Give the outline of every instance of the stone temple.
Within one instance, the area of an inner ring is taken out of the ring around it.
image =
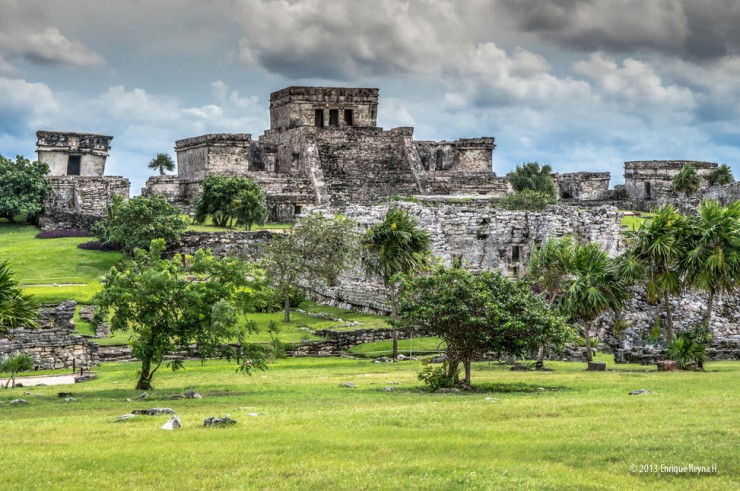
[[[283,221],[290,220],[308,205],[342,207],[352,204],[372,204],[386,201],[391,196],[468,194],[500,196],[510,191],[508,180],[493,173],[494,137],[485,137],[436,142],[413,140],[413,128],[403,127],[386,130],[377,126],[378,88],[289,87],[270,94],[270,128],[255,141],[250,134],[209,134],[176,141],[178,176],[155,176],[148,179],[142,194],[163,194],[172,202],[191,210],[195,197],[201,192],[202,180],[209,175],[246,176],[257,182],[266,194],[272,220]]]

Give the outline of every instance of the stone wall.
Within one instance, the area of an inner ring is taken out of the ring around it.
[[[84,133],[48,131],[37,131],[37,148],[38,160],[47,164],[50,169],[50,175],[55,176],[69,175],[70,165],[70,157],[78,158],[79,166],[77,175],[90,176],[103,176],[111,141],[113,137],[109,136]]]
[[[106,216],[108,207],[111,203],[113,196],[120,196],[128,199],[130,187],[129,179],[109,176],[101,177],[79,176],[46,176],[52,191],[44,202],[44,212],[40,218],[39,225],[42,230],[55,229],[89,229],[93,223]]]
[[[364,229],[381,221],[390,206],[406,209],[432,237],[432,254],[448,264],[459,258],[470,270],[477,271],[498,269],[512,276],[521,276],[525,271],[532,249],[551,237],[560,237],[571,234],[580,242],[597,242],[614,258],[625,247],[621,226],[621,215],[614,207],[606,207],[581,209],[568,206],[551,206],[544,212],[509,211],[493,207],[490,198],[482,197],[473,198],[417,197],[421,203],[398,202],[372,206],[348,206],[343,211],[344,215],[358,222],[360,228]],[[351,271],[340,279],[339,286],[330,287],[315,283],[307,285],[311,298],[345,308],[352,308],[370,312],[387,313],[388,309],[385,292],[378,279],[366,277],[357,263]]]
[[[293,86],[271,93],[270,98],[270,109],[271,129],[286,129],[304,126],[318,126],[317,123],[321,123],[323,127],[328,127],[335,121],[337,127],[376,127],[378,96],[379,90],[375,88],[310,87],[299,87]],[[345,111],[351,111],[351,119],[345,119]],[[336,111],[336,119],[332,119],[332,111]],[[321,114],[318,120],[316,114],[318,110]]]
[[[492,153],[495,147],[494,138],[490,137],[476,138],[462,139],[450,142],[418,141],[414,142],[423,167],[427,172],[444,171],[450,171],[492,174]]]
[[[171,256],[177,253],[184,254],[193,254],[200,249],[210,249],[218,256],[223,257],[229,255],[234,255],[252,261],[259,260],[263,248],[269,243],[275,232],[265,231],[249,231],[207,232],[199,232],[189,231],[184,233],[179,244],[168,246],[168,254]]]
[[[673,191],[673,179],[685,165],[690,165],[696,168],[697,172],[701,179],[700,193],[710,186],[706,177],[719,165],[715,163],[698,161],[629,161],[624,163],[624,188],[628,199],[634,202],[641,211],[648,211],[671,198],[681,198],[678,194]]]
[[[289,353],[294,356],[327,356],[344,354],[351,348],[361,344],[381,341],[392,339],[392,331],[389,329],[377,329],[375,330],[363,329],[348,331],[328,330],[318,330],[313,334],[327,338],[326,340],[314,341],[307,341],[302,343]],[[398,339],[408,339],[411,334],[407,331],[398,331]]]
[[[35,329],[18,328],[9,330],[7,336],[0,339],[0,359],[2,359],[24,353],[32,357],[34,370],[89,367],[98,363],[97,345],[82,336],[76,335],[73,319],[77,304],[73,301],[67,301],[59,304],[43,305],[39,310],[39,322],[42,327]]]
[[[179,140],[175,144],[175,150],[177,154],[177,161],[178,177],[187,180],[202,180],[208,175],[243,176],[251,167],[250,162],[252,154],[251,150],[252,144],[251,134],[208,134],[201,136]]]

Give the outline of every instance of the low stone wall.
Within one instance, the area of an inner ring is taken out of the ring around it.
[[[42,304],[38,310],[39,323],[46,326],[51,326],[73,332],[75,328],[73,319],[77,305],[75,301],[65,301],[59,304]]]
[[[83,176],[46,176],[47,181],[51,186],[52,192],[44,202],[44,211],[39,220],[39,225],[42,230],[59,229],[84,229],[89,230],[92,224],[106,216],[108,207],[116,195],[128,198],[130,186],[129,180],[122,177],[107,176],[103,177]]]
[[[15,356],[24,353],[32,357],[34,369],[53,369],[91,367],[99,362],[97,345],[82,336],[72,335],[66,327],[60,328],[38,329],[28,329],[22,328],[9,330],[8,339],[0,339],[0,355],[4,358]]]
[[[183,234],[179,244],[168,246],[168,254],[173,255],[177,253],[184,254],[193,254],[200,249],[211,249],[217,256],[224,257],[231,254],[248,260],[255,261],[261,257],[262,250],[270,241],[276,232],[262,230],[258,231],[235,231],[213,232],[199,232],[189,231]]]
[[[615,350],[614,359],[616,363],[634,363],[646,365],[656,364],[659,361],[668,359],[666,349],[661,347],[653,346],[641,346],[623,350]],[[740,340],[734,342],[729,340],[710,344],[707,348],[706,353],[708,361],[728,361],[740,360]]]
[[[329,356],[343,354],[351,348],[358,345],[366,343],[382,341],[392,339],[392,331],[388,329],[366,330],[361,329],[349,331],[321,330],[314,331],[317,336],[326,337],[327,340],[305,342],[298,346],[295,350],[290,353],[294,356]],[[410,337],[409,332],[405,331],[398,331],[398,339],[406,339]]]

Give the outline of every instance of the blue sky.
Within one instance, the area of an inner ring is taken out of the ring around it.
[[[247,132],[256,138],[268,127],[268,93],[289,85],[328,85],[380,87],[379,124],[384,127],[414,126],[417,140],[495,136],[494,171],[503,175],[524,161],[548,162],[558,171],[611,171],[612,184],[622,182],[622,163],[627,160],[692,159],[728,163],[740,179],[740,4],[735,0],[406,0],[353,0],[87,1],[0,0],[0,154],[33,156],[36,129],[83,131],[115,136],[106,174],[130,177],[135,195],[149,174],[147,163],[157,152],[173,153],[174,140],[214,132]]]

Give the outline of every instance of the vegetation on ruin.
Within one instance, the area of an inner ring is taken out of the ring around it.
[[[358,251],[358,240],[355,222],[342,216],[330,218],[318,213],[303,218],[287,233],[274,237],[264,251],[262,262],[268,278],[274,287],[284,298],[284,322],[290,322],[290,297],[294,291],[301,288],[300,283],[304,281],[325,283],[329,286],[334,286],[339,276],[356,256]]]
[[[82,250],[76,247],[90,239],[85,237],[78,237],[47,239],[36,239],[38,229],[33,226],[4,223],[0,222],[0,260],[7,260],[15,274],[15,278],[26,294],[31,294],[33,303],[52,303],[70,299],[86,304],[101,287],[101,279],[122,256],[121,252],[109,252]]]
[[[186,222],[182,219],[179,209],[167,202],[166,198],[160,195],[155,195],[151,197],[139,196],[126,200],[118,196],[114,196],[106,218],[96,223],[91,231],[107,245],[119,247],[130,255],[137,248],[148,248],[152,240],[161,239],[171,243],[178,242],[186,228]]]
[[[199,357],[203,360],[218,356],[236,360],[240,370],[264,369],[264,351],[246,342],[247,335],[257,329],[252,322],[240,323],[240,316],[248,303],[249,291],[250,265],[236,258],[217,259],[210,253],[199,251],[193,256],[176,256],[171,260],[161,258],[165,248],[164,239],[153,240],[149,251],[135,249],[133,259],[120,268],[111,269],[103,288],[92,300],[97,306],[95,322],[109,321],[112,332],[128,331],[133,355],[142,362],[136,389],[147,390],[152,388],[152,378],[165,360],[167,353],[182,350],[190,351],[191,345],[197,345]],[[176,358],[167,362],[174,372],[182,367],[182,360]],[[223,344],[230,339],[236,339],[236,347]]]
[[[160,175],[164,175],[166,171],[167,172],[174,172],[176,167],[170,155],[165,153],[158,153],[155,158],[150,161],[147,168],[158,171]]]
[[[503,198],[499,200],[500,205],[505,209],[516,211],[544,211],[548,205],[557,204],[557,199],[550,196],[533,190],[526,189],[512,194],[508,194]]]
[[[391,303],[391,322],[393,345],[393,358],[397,358],[398,350],[397,345],[398,341],[395,323],[397,318],[399,275],[412,275],[418,272],[427,265],[430,258],[431,236],[419,226],[415,218],[409,215],[408,211],[396,208],[389,208],[383,220],[369,228],[361,239],[361,244],[365,253],[362,258],[362,265],[366,272],[380,277],[389,295]]]
[[[700,490],[737,489],[740,485],[737,414],[740,404],[740,367],[737,362],[709,362],[705,372],[658,372],[652,367],[622,364],[607,372],[584,372],[582,364],[551,362],[552,372],[515,372],[498,363],[473,363],[473,377],[488,393],[437,394],[425,392],[416,378],[421,362],[382,363],[338,358],[299,358],[274,361],[268,370],[247,378],[226,361],[186,362],[184,372],[159,374],[157,388],[147,400],[135,400],[141,392],[129,389],[138,367],[131,363],[107,363],[96,368],[97,380],[71,386],[18,388],[0,392],[0,453],[3,457],[2,486],[4,490],[49,489],[101,490],[114,484],[131,489],[397,489],[400,483],[416,489],[631,489]],[[152,407],[171,407],[181,417],[183,428],[168,433],[159,429],[170,416],[139,416],[127,422],[113,423],[121,414]],[[705,474],[630,471],[630,465],[717,465],[717,472]],[[235,426],[222,429],[203,428],[203,419],[227,414],[238,422]],[[190,389],[196,390],[203,399],[169,399]],[[69,390],[77,401],[67,403],[55,394]],[[29,401],[24,407],[7,404],[18,397]],[[627,393],[644,387],[653,393],[632,396]],[[355,382],[356,388],[339,387],[343,382]]]
[[[254,225],[260,225],[266,222],[268,214],[263,193],[253,181],[247,178],[210,175],[203,180],[203,190],[196,200],[195,223],[203,223],[209,218],[215,226],[222,227],[237,225],[244,225],[248,230]]]
[[[677,175],[674,177],[673,186],[674,191],[684,193],[688,197],[699,189],[701,182],[701,180],[694,166],[690,165],[684,165]]]
[[[554,200],[557,198],[557,188],[553,179],[551,166],[547,164],[542,165],[538,162],[527,162],[517,166],[514,172],[508,175],[509,181],[516,194],[528,190],[541,194]]]
[[[38,216],[43,210],[43,200],[51,192],[51,188],[44,178],[50,171],[47,164],[36,161],[32,162],[19,155],[14,161],[0,155],[0,218],[4,218],[13,224],[16,220],[35,223]]]
[[[710,185],[725,185],[730,184],[734,182],[734,178],[730,167],[726,164],[722,164],[712,171],[707,177],[707,179]]]

